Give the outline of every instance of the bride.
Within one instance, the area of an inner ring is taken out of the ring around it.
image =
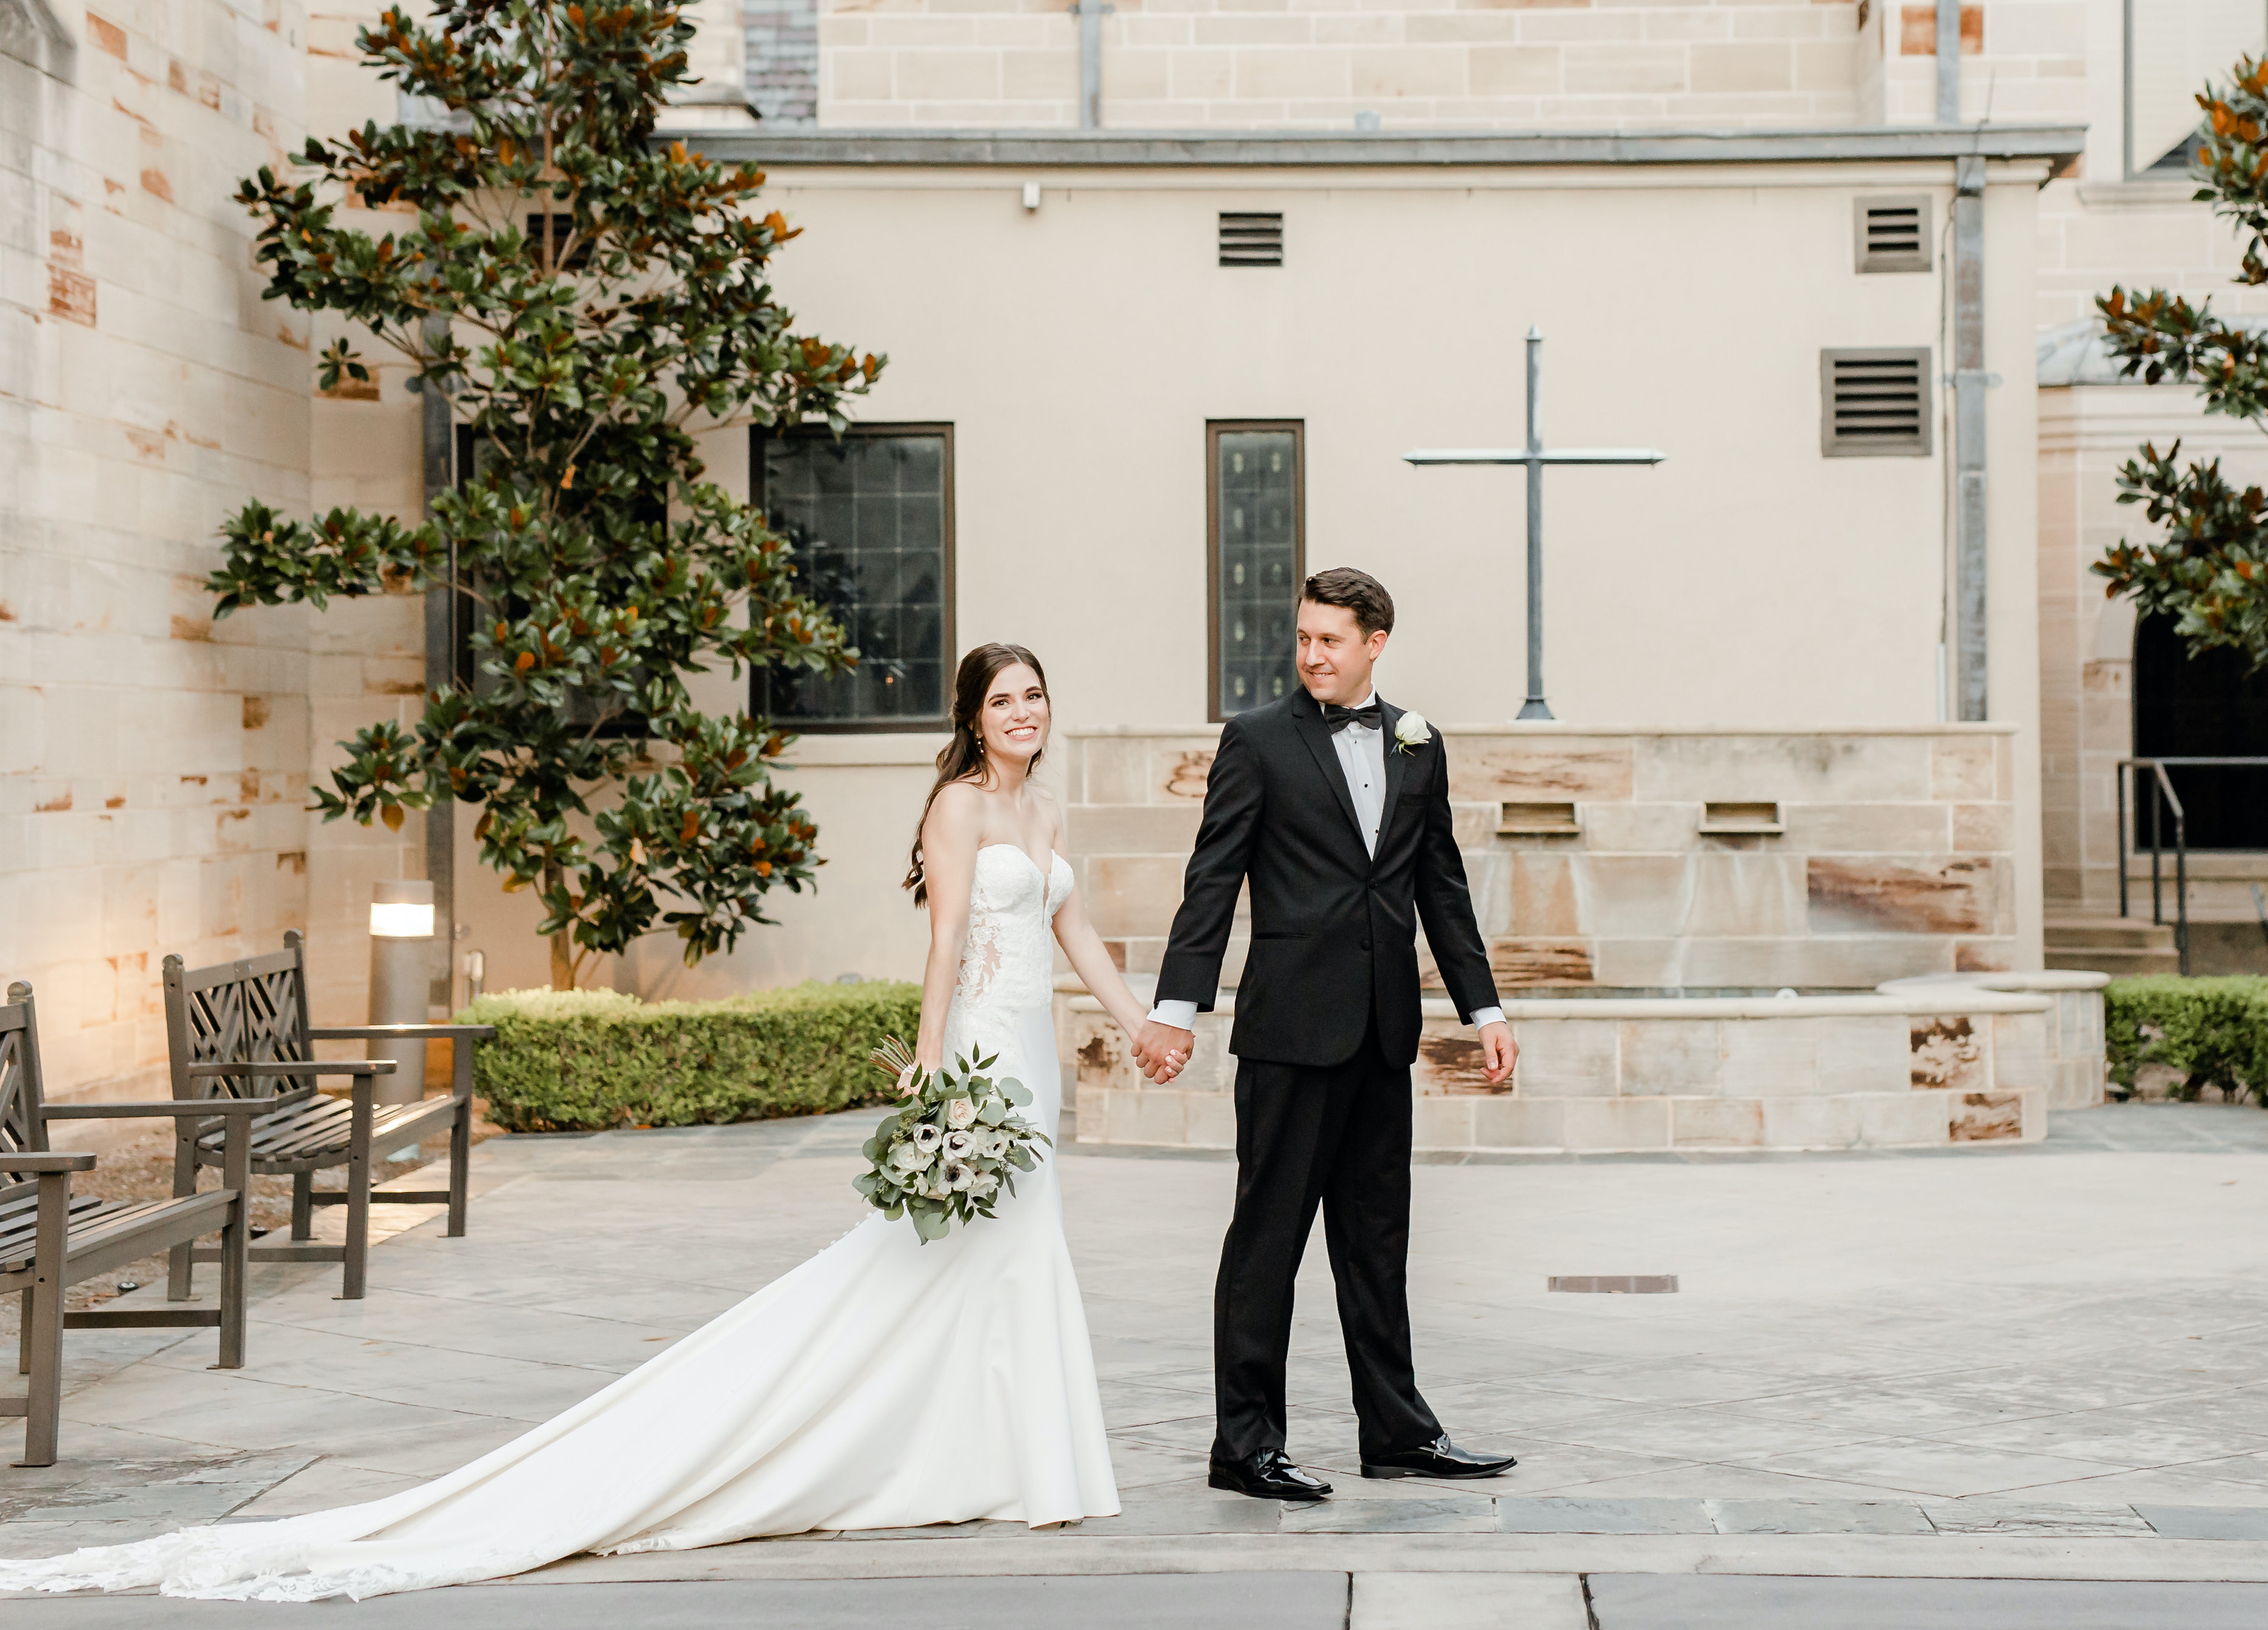
[[[572,1555],[685,1549],[764,1536],[993,1519],[1049,1525],[1118,1511],[1083,1309],[1064,1235],[1056,1161],[1044,1159],[998,1211],[924,1246],[910,1224],[873,1214],[833,1245],[594,1396],[452,1474],[384,1500],[283,1520],[186,1530],[150,1540],[27,1562],[0,1561],[0,1590],[158,1588],[176,1597],[301,1601],[444,1586],[512,1575]],[[1080,909],[1053,798],[1030,778],[1049,737],[1049,702],[1040,661],[1023,647],[991,644],[969,652],[956,674],[953,741],[941,755],[906,881],[932,918],[916,1062],[931,1068],[982,1049],[1034,1092],[1030,1114],[1054,1136],[1061,1093],[1052,1028],[1050,929],[1078,974],[1130,1035],[1144,1014]]]

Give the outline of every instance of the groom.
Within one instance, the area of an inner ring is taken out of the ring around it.
[[[1474,1456],[1452,1445],[1415,1385],[1406,1292],[1412,1125],[1410,1069],[1422,1029],[1415,929],[1421,921],[1447,991],[1479,1033],[1489,1084],[1503,1082],[1517,1058],[1474,916],[1452,825],[1443,744],[1423,720],[1377,698],[1371,676],[1394,625],[1394,605],[1383,585],[1362,572],[1335,568],[1306,579],[1297,620],[1299,692],[1227,721],[1210,773],[1203,818],[1157,986],[1158,1003],[1135,1040],[1136,1058],[1156,1080],[1167,1079],[1192,1051],[1195,1013],[1211,1007],[1241,885],[1250,881],[1251,939],[1230,1045],[1237,1058],[1238,1188],[1215,1291],[1217,1434],[1211,1455],[1211,1486],[1275,1500],[1319,1500],[1332,1491],[1286,1456],[1285,1374],[1296,1272],[1320,1201],[1352,1378],[1364,1477],[1478,1478],[1498,1474],[1514,1461]]]

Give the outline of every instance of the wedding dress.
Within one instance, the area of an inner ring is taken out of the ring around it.
[[[0,1589],[160,1589],[170,1597],[292,1601],[369,1596],[512,1575],[572,1555],[687,1549],[762,1536],[906,1526],[984,1518],[1044,1524],[1116,1514],[1118,1507],[1082,1305],[1064,1235],[1053,1155],[1019,1180],[997,1213],[924,1246],[909,1223],[873,1214],[831,1246],[593,1397],[453,1473],[385,1500],[280,1520],[189,1529],[149,1540],[28,1562],[0,1561]],[[968,941],[946,1027],[946,1057],[998,1052],[994,1074],[1019,1078],[1035,1095],[1027,1115],[1056,1134],[1061,1095],[1051,1017],[1050,918],[1071,889],[1071,867],[1057,855],[1045,874],[1020,847],[995,844],[978,852]]]

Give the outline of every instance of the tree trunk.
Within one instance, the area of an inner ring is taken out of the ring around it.
[[[556,991],[568,991],[575,988],[574,970],[574,949],[571,927],[558,930],[550,938],[550,971],[551,987]],[[556,865],[547,865],[544,873],[544,882],[547,894],[556,892],[563,880],[563,872]]]

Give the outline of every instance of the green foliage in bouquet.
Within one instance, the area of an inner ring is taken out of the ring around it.
[[[2139,505],[2163,537],[2139,545],[2122,539],[2092,571],[2109,579],[2109,594],[2130,595],[2142,614],[2169,616],[2192,653],[2219,645],[2242,650],[2256,667],[2268,664],[2268,498],[2257,485],[2238,488],[2223,476],[2218,459],[2182,462],[2178,441],[2164,452],[2148,444],[2119,471],[2119,503]],[[2268,429],[2268,333],[2225,322],[2210,311],[2162,288],[2131,291],[2118,285],[2097,301],[2111,350],[2128,377],[2190,383],[2201,394],[2203,409]],[[2213,203],[2216,215],[2234,224],[2244,246],[2237,284],[2268,285],[2268,60],[2240,59],[2226,89],[2209,85],[2198,98],[2202,145],[2192,170],[2198,201]]]
[[[872,1052],[872,1060],[905,1095],[904,1106],[883,1120],[862,1148],[871,1168],[853,1181],[861,1196],[889,1220],[909,1217],[924,1243],[944,1238],[954,1221],[993,1217],[1000,1193],[1014,1194],[1013,1171],[1032,1171],[1040,1157],[1033,1146],[1051,1143],[1046,1133],[1013,1113],[1031,1102],[1031,1092],[1012,1078],[993,1079],[983,1073],[997,1064],[997,1056],[956,1059],[957,1070],[920,1071],[902,1040],[893,1035]]]
[[[814,881],[815,826],[768,773],[789,738],[759,718],[705,714],[689,697],[690,676],[751,667],[834,674],[856,662],[842,627],[801,590],[789,541],[739,497],[704,479],[691,429],[744,419],[783,429],[815,419],[839,429],[883,360],[797,331],[769,282],[769,264],[799,230],[755,203],[764,176],[655,139],[657,115],[685,83],[694,26],[676,0],[585,7],[556,0],[438,0],[418,14],[391,5],[357,37],[363,60],[430,117],[307,142],[289,174],[263,168],[238,195],[255,220],[264,298],[342,318],[411,365],[411,390],[442,393],[475,451],[468,479],[437,496],[423,525],[347,507],[302,520],[253,502],[224,524],[225,562],[208,581],[219,617],[244,607],[446,589],[468,609],[476,680],[433,693],[416,725],[373,724],[354,737],[315,806],[324,816],[401,827],[405,813],[446,799],[477,805],[482,861],[541,900],[554,988],[571,989],[586,962],[657,930],[677,934],[688,963],[734,945],[777,886],[799,890]],[[364,359],[342,338],[320,357],[320,387],[372,378]],[[340,218],[340,208],[407,211],[413,225],[377,235]]]
[[[495,1025],[498,1036],[477,1051],[476,1089],[487,1101],[489,1119],[512,1132],[555,1132],[719,1124],[831,1112],[881,1103],[890,1095],[875,1082],[865,1058],[880,1039],[918,1023],[919,989],[911,984],[871,982],[856,985],[805,984],[712,1001],[648,1003],[609,991],[519,991],[484,995],[461,1013],[459,1022]]]
[[[2184,1079],[2169,1095],[2177,1100],[2195,1102],[2209,1086],[2226,1102],[2253,1095],[2268,1106],[2268,978],[2249,976],[2200,977],[2160,975],[2114,980],[2105,990],[2105,1032],[2110,1078],[2115,1087],[2131,1095],[2142,1065],[2162,1065],[2183,1073]]]

